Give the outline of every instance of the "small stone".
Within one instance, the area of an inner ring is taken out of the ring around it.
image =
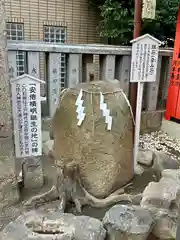
[[[142,164],[148,167],[150,167],[152,165],[153,161],[153,152],[149,150],[139,150],[138,154],[137,161],[139,164]]]
[[[152,228],[153,220],[152,214],[147,210],[140,207],[141,206],[130,205],[132,206],[126,205],[115,205],[107,212],[106,213],[104,218],[103,219],[103,223],[108,233],[108,240],[130,239],[133,240],[146,240]]]
[[[50,135],[48,131],[42,131],[42,141],[43,143],[49,141],[50,139]]]
[[[177,224],[178,220],[178,216],[177,212],[165,211],[159,210],[158,208],[158,214],[156,217],[155,223],[153,229],[153,235],[157,237],[157,238],[162,240],[171,239],[176,239]]]
[[[23,163],[22,170],[22,176],[24,188],[29,189],[39,189],[43,187],[44,183],[44,175],[42,167],[41,159],[39,158],[29,158],[28,160]]]
[[[142,175],[144,172],[145,171],[143,167],[137,164],[135,167],[134,171],[136,175]]]
[[[53,152],[53,150],[54,140],[50,140],[43,143],[43,154],[46,156],[51,156]]]

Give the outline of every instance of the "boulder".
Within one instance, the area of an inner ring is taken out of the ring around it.
[[[155,152],[154,154],[153,165],[152,167],[155,173],[158,178],[159,179],[160,179],[162,175],[161,174],[163,170],[168,169],[179,169],[180,165],[177,160],[175,160],[169,155],[163,152]]]
[[[66,163],[73,161],[79,165],[81,178],[83,186],[93,195],[100,198],[107,197],[110,193],[124,185],[133,178],[133,121],[129,103],[124,93],[120,87],[119,81],[114,80],[112,81],[97,81],[78,84],[74,88],[68,89],[61,94],[59,105],[53,118],[52,125],[54,140],[54,150],[55,158]],[[112,118],[112,126],[110,130],[107,129],[107,124],[111,118],[105,116],[108,111],[106,112],[107,107],[109,110],[109,114]],[[79,126],[78,123],[78,118],[83,116],[81,111],[85,112],[85,118]],[[104,104],[100,104],[100,92],[104,97]],[[82,101],[78,101],[79,107],[75,104],[79,94]]]
[[[107,212],[106,213],[104,218],[103,219],[103,223],[107,231],[108,236],[107,240],[120,240],[118,239],[127,240],[146,240],[151,231],[153,222],[153,218],[151,214],[148,210],[144,209],[139,206],[131,205],[132,206],[126,205],[115,205]]]
[[[146,188],[145,189],[142,195],[142,199],[140,205],[145,208],[149,209],[152,211],[158,212],[158,208],[164,209],[168,209],[170,208],[172,203],[176,203],[178,206],[178,194],[180,190],[180,183],[179,178],[180,174],[180,170],[172,170],[168,169],[170,170],[164,170],[162,173],[162,177],[159,182],[150,182]]]
[[[3,240],[22,240],[20,239],[27,240],[72,240],[70,239],[77,240],[104,240],[106,235],[106,231],[103,227],[103,224],[99,220],[85,216],[77,216],[77,217],[72,214],[61,213],[55,212],[44,212],[44,213],[36,211],[32,211],[20,216],[14,221],[7,225],[4,229],[0,234],[0,239]]]
[[[172,211],[174,212],[169,211],[159,210],[157,215],[156,216],[155,225],[154,223],[153,231],[152,231],[154,236],[155,236],[159,239],[163,240],[170,239],[176,239],[177,224],[178,220],[178,216],[177,211]],[[178,237],[177,239],[179,239]]]
[[[176,200],[176,195],[178,188],[179,187],[177,182],[171,179],[163,178],[158,182],[152,182],[148,184],[143,193],[142,199],[140,205],[145,208],[151,209],[155,208],[156,209],[160,208],[165,209],[169,209],[170,206],[172,202]]]
[[[8,207],[12,205],[12,204],[16,204],[19,201],[20,197],[18,186],[18,179],[15,172],[15,167],[13,163],[15,161],[13,156],[10,157],[6,156],[1,156],[1,152],[0,154],[0,210],[6,207]],[[1,147],[0,146],[0,149],[1,151]],[[0,144],[1,145],[1,141]]]

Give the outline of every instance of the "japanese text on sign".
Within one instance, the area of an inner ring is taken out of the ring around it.
[[[29,89],[30,93],[29,97],[30,109],[30,129],[31,145],[31,151],[32,155],[33,155],[38,153],[38,126],[37,122],[38,118],[37,113],[37,106],[36,89],[36,84],[30,84]]]
[[[13,117],[15,137],[15,143],[16,157],[38,156],[42,154],[41,126],[41,116],[40,93],[40,83],[31,83],[27,84],[17,83],[13,83],[12,86],[13,111]]]
[[[158,57],[158,47],[156,44],[144,43],[135,43],[133,46],[132,52],[131,75],[131,82],[152,82],[156,80],[156,73]]]

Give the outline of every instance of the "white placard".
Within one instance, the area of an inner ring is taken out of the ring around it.
[[[145,19],[155,19],[156,7],[156,0],[143,0],[142,14],[142,18]]]
[[[131,74],[130,81],[133,82],[137,82],[138,84],[138,89],[136,107],[136,117],[135,126],[134,147],[134,170],[136,174],[137,160],[138,151],[139,143],[140,130],[141,116],[142,105],[143,93],[144,83],[147,82],[154,82],[156,81],[156,77],[158,58],[159,46],[161,42],[155,38],[148,34],[147,34],[135,39],[135,40],[130,41],[133,43],[132,50],[131,70]]]
[[[131,70],[130,81],[131,82],[155,82],[156,80],[156,76],[158,59],[159,45],[161,42],[155,38],[148,34],[146,34],[136,39],[131,41],[133,45],[132,46]]]
[[[41,124],[41,107],[40,88],[40,84],[45,82],[25,74],[11,81],[13,113],[14,134],[15,144],[15,152],[17,158],[21,158],[33,156],[38,156],[42,155],[42,147]]]

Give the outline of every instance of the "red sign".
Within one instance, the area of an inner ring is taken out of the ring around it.
[[[180,7],[178,11],[178,16],[176,28],[176,35],[174,49],[173,55],[172,66],[170,76],[170,82],[168,90],[168,96],[166,108],[165,118],[169,121],[171,117],[178,119],[180,119]]]

